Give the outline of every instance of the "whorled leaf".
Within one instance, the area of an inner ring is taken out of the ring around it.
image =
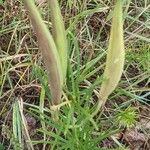
[[[104,73],[104,80],[101,87],[100,92],[100,101],[104,104],[109,95],[113,92],[117,85],[121,77],[123,70],[124,63],[125,57],[124,43],[123,32],[123,21],[122,4],[122,0],[116,0],[116,4],[114,9],[112,25],[111,30],[110,36],[109,45],[107,52],[107,56],[106,65]]]
[[[29,12],[30,18],[32,22],[33,27],[37,37],[39,47],[41,51],[48,74],[48,79],[49,81],[52,98],[52,103],[55,105],[59,104],[61,99],[62,88],[63,82],[63,77],[62,73],[61,64],[58,53],[57,48],[53,39],[52,36],[44,23],[38,10],[36,6],[35,5],[33,0],[23,0],[25,5],[25,6]]]

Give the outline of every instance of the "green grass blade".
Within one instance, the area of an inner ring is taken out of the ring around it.
[[[53,36],[57,49],[59,53],[60,59],[63,75],[64,80],[65,80],[67,67],[67,39],[64,25],[63,18],[61,14],[61,12],[58,1],[56,0],[49,0],[50,7],[51,13],[52,26],[53,32]]]
[[[45,24],[44,24],[40,14],[33,1],[31,0],[24,0],[25,5],[27,9],[29,12],[31,21],[37,36],[38,43],[44,59],[45,64],[48,74],[48,78],[50,86],[52,98],[52,103],[56,105],[60,103],[62,88],[63,80],[62,73],[59,56],[56,46],[52,37]]]
[[[14,146],[16,149],[20,149],[22,146],[22,130],[21,119],[19,109],[18,103],[16,100],[13,106],[13,133],[14,139],[15,143],[14,141]]]

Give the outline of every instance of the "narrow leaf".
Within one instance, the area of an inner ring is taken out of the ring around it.
[[[116,3],[116,5],[114,11],[112,24],[110,37],[108,50],[107,53],[106,67],[104,73],[104,80],[101,87],[100,94],[100,98],[105,104],[105,102],[108,97],[113,91],[116,87],[121,77],[123,70],[124,63],[125,57],[124,45],[123,30],[123,23],[122,4],[122,0],[117,0]]]
[[[48,74],[48,78],[50,86],[52,98],[52,103],[56,105],[60,103],[61,95],[63,80],[62,73],[59,56],[56,46],[52,37],[49,31],[44,23],[38,10],[35,5],[33,0],[24,0],[25,5],[28,11],[29,11],[31,22],[32,20],[32,24],[36,33],[37,38],[40,50],[41,50],[45,64]]]

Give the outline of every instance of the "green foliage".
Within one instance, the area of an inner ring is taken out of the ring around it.
[[[102,142],[102,141],[113,135],[118,132],[118,129],[117,129],[113,126],[108,129],[109,130],[104,131],[103,128],[106,124],[100,123],[97,119],[97,124],[100,131],[94,131],[95,127],[90,123],[88,116],[88,114],[84,115],[81,115],[77,117],[74,116],[74,113],[79,114],[83,113],[82,112],[82,111],[86,111],[85,108],[83,109],[77,104],[75,105],[71,105],[71,107],[65,106],[65,109],[63,109],[58,121],[56,122],[46,114],[40,112],[39,110],[31,108],[28,112],[38,119],[39,120],[45,123],[45,126],[48,127],[55,128],[55,130],[53,131],[46,128],[42,128],[38,129],[39,132],[46,135],[48,139],[51,138],[51,140],[49,140],[43,141],[45,140],[32,141],[33,144],[36,145],[41,143],[46,144],[52,148],[52,149],[56,149],[60,150],[65,149],[73,150],[77,149],[82,150],[98,149],[102,147],[99,146]],[[80,123],[84,120],[87,120],[81,125],[80,127]]]
[[[0,5],[3,5],[4,1],[5,0],[0,0]]]
[[[134,107],[130,107],[130,106],[124,110],[119,112],[116,117],[116,122],[121,126],[129,128],[134,126],[135,125],[137,120],[136,119],[138,118],[137,109]]]
[[[150,46],[144,43],[141,43],[140,45],[140,42],[138,47],[140,47],[140,49],[134,50],[131,46],[131,50],[127,52],[126,58],[128,62],[128,64],[138,64],[138,65],[140,68],[142,70],[146,72],[146,70],[149,74],[150,72],[150,60],[149,62],[150,58]]]
[[[14,141],[13,139],[14,143],[14,149],[17,150],[21,149],[22,145],[21,146],[22,142],[22,125],[20,113],[18,103],[16,100],[13,107],[13,135]]]
[[[3,145],[0,143],[0,150],[4,150],[5,149]]]

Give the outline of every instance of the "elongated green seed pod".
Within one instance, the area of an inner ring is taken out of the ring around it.
[[[65,80],[67,67],[67,41],[65,29],[62,14],[61,16],[61,11],[59,5],[58,0],[49,0],[49,4],[51,12],[51,16],[53,36],[57,49],[59,53],[60,59],[63,75],[64,80]]]
[[[38,11],[37,7],[35,5],[33,0],[23,0],[27,9],[29,12],[33,27],[37,37],[39,47],[41,51],[48,74],[48,81],[49,81],[52,98],[52,104],[56,105],[60,103],[61,97],[63,80],[62,73],[59,56],[57,49],[51,34],[50,33],[43,21],[39,12]]]
[[[114,11],[112,24],[110,37],[108,50],[107,53],[106,67],[104,73],[104,80],[101,87],[100,92],[100,98],[105,104],[105,102],[108,97],[113,91],[116,87],[121,77],[123,70],[124,63],[125,57],[124,43],[123,32],[123,23],[122,4],[122,0],[116,0],[116,3]]]

